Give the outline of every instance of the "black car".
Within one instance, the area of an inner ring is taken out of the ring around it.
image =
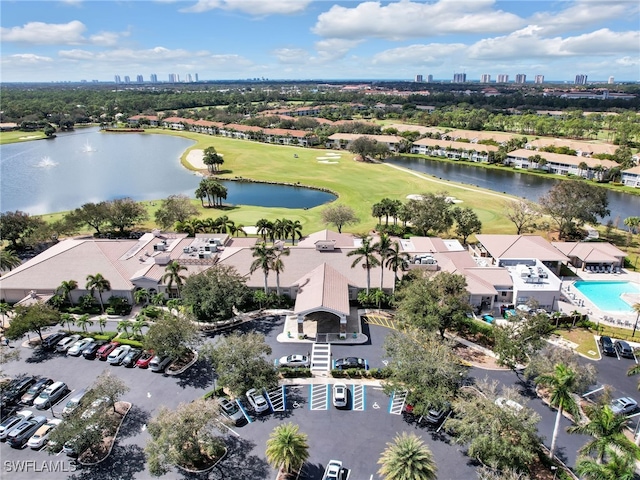
[[[602,354],[613,356],[617,355],[614,347],[614,344],[611,338],[607,336],[601,336],[599,339],[599,343],[601,350]]]
[[[32,405],[34,401],[38,396],[45,388],[53,383],[53,380],[46,378],[40,378],[23,394],[19,402],[24,405]]]
[[[365,359],[354,357],[348,357],[344,358],[338,359],[335,362],[334,368],[339,370],[348,369],[368,369],[368,365]]]
[[[144,350],[137,348],[132,348],[122,361],[121,365],[125,367],[131,368],[135,367],[137,361],[141,356]]]
[[[619,356],[629,358],[634,358],[634,352],[632,348],[626,341],[620,340],[615,340],[614,347]]]
[[[50,335],[44,339],[41,346],[46,350],[53,350],[58,342],[69,335],[68,333],[64,332],[57,332]]]
[[[30,376],[28,377],[24,377],[19,379],[15,382],[10,383],[8,387],[2,391],[1,403],[3,408],[10,405],[17,403],[21,398],[38,379],[35,377]]]
[[[82,354],[85,359],[94,359],[99,348],[100,348],[107,342],[100,340],[99,341],[95,341],[86,346],[82,351]]]

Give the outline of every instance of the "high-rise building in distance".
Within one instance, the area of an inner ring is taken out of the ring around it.
[[[520,84],[525,84],[526,82],[526,74],[516,74],[515,79],[515,83]]]
[[[423,75],[417,74],[415,77],[414,82],[417,83],[422,83],[423,81]]]
[[[610,76],[608,79],[608,84],[613,84],[615,83],[614,78],[614,76]]]
[[[143,75],[139,75],[141,74],[137,75],[136,79],[137,83],[144,83]]]
[[[453,78],[453,83],[465,83],[466,81],[466,73],[454,73]]]
[[[480,79],[481,83],[490,83],[491,79],[491,75],[489,74],[482,74]]]
[[[124,83],[128,84],[131,83],[130,77],[127,75],[128,76],[124,76]]]
[[[508,83],[509,81],[509,75],[507,74],[498,74],[497,77],[497,83]]]
[[[432,83],[433,81],[433,75],[428,75],[427,77],[427,81],[428,83]]]
[[[115,75],[114,78],[115,83],[121,83],[121,79],[120,75]]]
[[[198,73],[195,73],[195,82],[199,82],[199,77]]]
[[[573,82],[577,85],[586,85],[587,83],[587,75],[583,74],[579,74],[575,76],[575,82]]]
[[[535,84],[543,84],[544,82],[544,75],[536,75],[535,78]]]
[[[150,82],[152,83],[156,83],[158,82],[157,78],[157,74],[151,74],[150,77]]]
[[[168,75],[168,81],[171,83],[177,83],[179,80],[179,78],[177,74],[172,73]]]

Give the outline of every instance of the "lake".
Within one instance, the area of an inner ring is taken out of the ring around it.
[[[0,145],[0,212],[21,210],[34,215],[70,210],[87,203],[129,197],[137,201],[161,199],[173,194],[185,194],[192,198],[202,177],[180,165],[180,156],[196,142],[181,137],[130,133],[101,133],[97,127],[59,134],[55,139]],[[303,187],[222,181],[228,191],[226,203],[270,207],[297,208],[311,208],[335,200],[335,196],[329,193]]]

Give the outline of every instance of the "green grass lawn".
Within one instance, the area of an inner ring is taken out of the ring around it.
[[[578,344],[576,351],[591,359],[599,359],[600,357],[599,350],[594,337],[594,332],[583,328],[575,328],[571,329],[559,329],[553,332],[565,339]]]
[[[15,143],[29,141],[37,139],[42,139],[46,137],[42,131],[29,132],[19,131],[9,131],[5,132],[0,132],[0,145],[2,144]]]

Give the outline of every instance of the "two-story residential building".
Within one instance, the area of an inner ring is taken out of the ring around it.
[[[506,162],[511,163],[514,167],[526,169],[533,168],[543,168],[549,172],[561,175],[571,174],[589,179],[598,178],[608,170],[619,166],[615,161],[588,157],[583,157],[522,149],[518,149],[507,154]],[[537,164],[529,159],[537,155],[546,161],[544,166]]]
[[[450,158],[451,159],[464,159],[476,162],[484,162],[488,161],[490,152],[497,152],[499,148],[492,145],[475,144],[463,142],[458,142],[428,138],[424,138],[413,142],[411,149],[411,153]]]

